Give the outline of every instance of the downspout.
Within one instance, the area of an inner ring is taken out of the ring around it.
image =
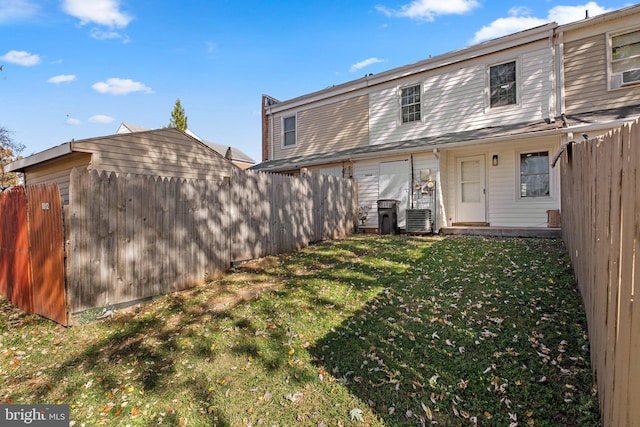
[[[415,197],[414,187],[415,183],[414,170],[414,161],[413,154],[410,155],[411,165],[411,178],[410,185],[409,190],[410,188],[411,202],[411,209],[414,209],[415,205],[414,201]]]

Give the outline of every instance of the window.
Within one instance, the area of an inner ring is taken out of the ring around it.
[[[296,145],[296,116],[291,116],[283,118],[283,146],[287,147]]]
[[[634,83],[640,83],[640,30],[612,37],[611,42],[611,71],[617,80],[614,84],[614,88],[625,84]]]
[[[507,63],[491,66],[489,72],[490,100],[490,106],[493,107],[505,106],[517,103],[516,82],[516,61],[512,61]]]
[[[549,152],[544,152],[526,153],[520,155],[520,197],[524,198],[550,196],[549,163]]]
[[[401,109],[402,123],[407,123],[421,120],[421,102],[420,97],[421,87],[419,84],[414,86],[406,87],[401,89]]]

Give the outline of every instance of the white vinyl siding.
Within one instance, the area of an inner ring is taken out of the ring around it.
[[[441,155],[441,159],[446,156],[447,182],[447,219],[457,223],[456,203],[457,193],[457,187],[455,163],[457,158],[479,155],[484,155],[487,160],[485,168],[486,172],[487,221],[492,226],[517,227],[547,227],[547,210],[560,209],[560,180],[558,168],[549,169],[550,196],[521,198],[519,194],[520,188],[519,165],[521,153],[548,151],[555,154],[560,144],[559,137],[549,137],[532,139],[516,140],[505,143],[483,145],[452,150],[448,150],[445,156]],[[498,155],[498,166],[492,166],[491,160],[493,155]]]
[[[477,58],[413,76],[410,81],[387,84],[373,90],[370,94],[370,143],[374,145],[439,135],[468,130],[547,119],[555,114],[551,111],[553,91],[552,83],[553,59],[548,39],[507,51]],[[517,57],[519,84],[519,104],[500,108],[490,108],[488,92],[488,66],[512,61]],[[422,121],[414,126],[399,126],[397,118],[397,89],[416,82],[422,83],[422,106],[424,111]]]
[[[357,181],[358,195],[358,206],[365,206],[369,208],[368,216],[363,227],[367,228],[377,228],[378,224],[377,204],[378,194],[378,181],[379,161],[361,161],[354,164],[354,177]]]

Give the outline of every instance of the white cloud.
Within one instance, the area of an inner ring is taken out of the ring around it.
[[[39,10],[39,6],[31,1],[27,0],[3,0],[0,6],[0,22],[6,22],[16,20],[32,18],[38,14]]]
[[[110,78],[103,82],[98,82],[92,85],[92,88],[96,91],[102,93],[107,93],[115,95],[125,95],[134,92],[143,92],[148,94],[153,93],[153,90],[142,83],[133,81],[129,79]]]
[[[120,0],[64,0],[62,7],[64,11],[70,15],[80,19],[80,24],[84,25],[88,23],[92,23],[113,28],[125,28],[134,18],[127,13],[120,10]]]
[[[456,14],[462,14],[471,11],[481,4],[476,0],[415,0],[412,2],[404,5],[397,9],[390,9],[384,6],[376,6],[376,9],[387,16],[401,17],[429,21],[433,21],[436,16]]]
[[[69,116],[67,116],[66,124],[67,122],[67,124],[76,126],[81,124],[81,122],[79,119],[73,118]]]
[[[114,31],[103,31],[97,28],[93,28],[90,32],[90,36],[95,39],[100,40],[108,40],[121,39],[123,44],[129,43],[130,39],[127,35]]]
[[[585,13],[588,9],[589,16],[592,17],[611,11],[613,9],[607,9],[599,5],[595,2],[589,2],[584,5],[572,6],[554,6],[549,12],[548,16],[549,20],[557,22],[559,24],[565,24],[581,20],[585,18]]]
[[[69,82],[77,80],[75,75],[59,75],[50,78],[46,81],[49,83],[54,83],[56,84]]]
[[[31,66],[39,64],[41,60],[39,55],[30,53],[25,51],[18,51],[12,50],[0,58],[5,61],[11,63],[24,66]]]
[[[383,62],[385,61],[375,57],[372,57],[354,64],[350,67],[350,72],[354,72],[361,69],[373,64]]]
[[[105,115],[95,115],[90,117],[88,120],[91,123],[96,123],[105,124],[112,123],[115,119],[109,116]]]
[[[550,9],[546,18],[542,18],[532,17],[529,9],[521,7],[515,7],[509,10],[509,17],[500,18],[481,28],[474,36],[470,43],[476,43],[487,40],[496,38],[545,24],[554,21],[560,24],[564,24],[584,19],[586,9],[591,17],[611,11],[611,9],[607,9],[592,1],[583,5],[571,6],[556,6]]]

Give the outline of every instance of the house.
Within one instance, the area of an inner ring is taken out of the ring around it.
[[[576,23],[561,26],[551,23],[373,75],[281,102],[268,95],[263,95],[262,140],[263,162],[253,169],[292,174],[308,171],[354,178],[358,183],[360,207],[369,211],[363,228],[380,229],[377,200],[382,199],[398,200],[398,226],[408,231],[464,225],[535,228],[553,226],[550,213],[557,213],[560,208],[560,173],[550,165],[552,157],[564,143],[577,138],[596,136],[640,114],[640,105],[638,27],[640,7],[634,6]]]
[[[573,23],[560,26],[556,29],[558,52],[562,59],[560,74],[563,89],[562,108],[571,133],[569,139],[581,139],[582,134],[592,138],[618,127],[623,123],[640,116],[640,4]]]
[[[547,227],[548,210],[560,209],[559,173],[551,168],[549,160],[563,140],[563,123],[558,120],[558,86],[554,77],[557,65],[553,42],[556,23],[542,26],[476,45],[282,102],[268,96],[263,96],[263,162],[254,169],[295,174],[303,170],[355,178],[358,183],[359,205],[370,211],[363,228],[378,229],[378,199],[398,200],[398,227],[409,231],[458,225],[480,225],[526,227]],[[412,223],[415,214],[422,228]]]
[[[4,170],[8,172],[20,172],[24,174],[24,184],[58,183],[64,204],[68,204],[70,172],[74,168],[81,168],[166,177],[171,178],[220,180],[231,176],[231,172],[236,166],[205,144],[181,131],[174,128],[165,128],[153,130],[141,130],[129,128],[129,132],[75,141],[71,141],[8,164]]]

